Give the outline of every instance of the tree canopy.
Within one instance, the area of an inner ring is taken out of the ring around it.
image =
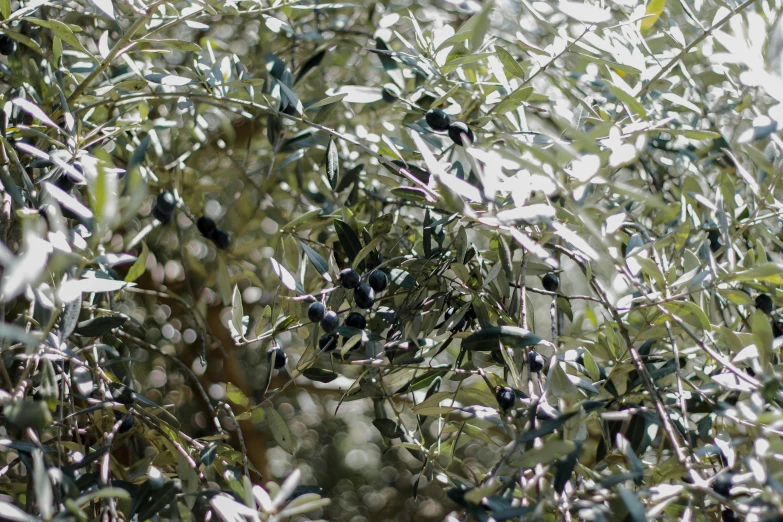
[[[90,520],[379,520],[780,520],[783,515],[782,256],[781,216],[783,44],[780,0],[602,0],[539,2],[517,0],[323,3],[315,0],[67,0],[0,0],[0,450],[0,518],[15,521]]]

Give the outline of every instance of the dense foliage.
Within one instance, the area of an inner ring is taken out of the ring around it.
[[[16,520],[462,520],[779,520],[783,515],[783,388],[781,378],[783,243],[780,215],[783,28],[775,25],[781,0],[607,0],[532,2],[527,0],[322,3],[310,0],[170,1],[0,0],[0,266],[0,450],[0,519]]]

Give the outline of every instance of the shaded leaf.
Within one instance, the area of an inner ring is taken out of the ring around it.
[[[462,347],[467,350],[476,351],[489,351],[498,349],[500,343],[511,348],[521,348],[538,344],[543,340],[534,334],[522,328],[510,326],[498,326],[486,328],[474,333],[462,340]]]

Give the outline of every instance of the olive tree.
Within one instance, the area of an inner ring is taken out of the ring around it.
[[[3,100],[0,131],[0,378],[1,518],[12,520],[413,520],[516,520],[779,519],[783,514],[781,345],[783,264],[780,213],[783,28],[776,26],[780,0],[674,2],[633,0],[358,3],[219,1],[0,1],[0,79]]]

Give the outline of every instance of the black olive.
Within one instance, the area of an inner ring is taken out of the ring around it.
[[[559,287],[559,279],[557,275],[553,273],[547,273],[542,279],[544,289],[550,292],[555,292]]]
[[[375,291],[367,284],[362,284],[354,290],[354,303],[360,308],[367,309],[371,308],[374,304],[375,300]]]
[[[230,236],[228,232],[221,228],[216,228],[212,234],[210,238],[219,249],[225,250],[229,248],[231,243]]]
[[[362,330],[366,328],[367,322],[364,316],[360,313],[356,312],[351,312],[347,317],[344,322],[345,326],[346,326]]]
[[[388,283],[388,279],[387,275],[383,272],[379,270],[375,270],[370,274],[368,282],[369,284],[375,292],[381,292],[387,287]]]
[[[347,269],[342,270],[338,276],[338,279],[344,288],[349,289],[353,289],[357,288],[360,284],[360,275],[354,270],[350,268],[345,268]]]
[[[287,357],[283,349],[279,347],[270,348],[268,352],[268,358],[271,359],[273,352],[275,356],[274,367],[276,369],[282,369],[286,363]]]
[[[176,205],[176,200],[173,194],[168,191],[164,191],[158,195],[156,200],[155,209],[156,209],[163,214],[171,215],[175,211]]]
[[[14,54],[17,50],[17,42],[12,38],[5,34],[1,34],[0,37],[0,54],[8,56]]]
[[[731,473],[727,473],[722,475],[718,476],[714,482],[712,487],[715,492],[725,497],[730,497],[730,491],[732,486],[733,478]]]
[[[458,145],[463,146],[465,141],[467,141],[468,146],[474,142],[474,135],[471,129],[464,122],[452,122],[448,128],[448,133],[453,142]]]
[[[329,351],[333,350],[337,345],[338,338],[336,334],[327,334],[322,336],[319,340],[319,349]]]
[[[537,373],[543,370],[545,363],[544,358],[540,354],[533,350],[528,353],[528,359],[529,371],[532,373]]]
[[[338,328],[339,324],[339,319],[337,314],[333,311],[329,311],[325,313],[324,317],[321,322],[321,326],[323,330],[327,333],[332,333]]]
[[[326,311],[325,307],[322,303],[318,302],[314,302],[309,306],[308,311],[308,317],[310,321],[315,322],[320,322],[324,318]]]
[[[514,392],[511,388],[498,386],[496,389],[496,393],[495,397],[501,410],[506,411],[510,409],[514,406],[516,400],[516,396]]]
[[[425,119],[428,125],[434,130],[440,132],[444,132],[448,130],[451,123],[450,117],[443,111],[439,109],[430,109],[425,115]]]
[[[206,238],[210,238],[215,231],[217,227],[216,223],[210,218],[206,216],[201,216],[197,221],[196,225],[200,233]]]
[[[774,308],[774,304],[771,297],[767,294],[761,294],[756,297],[755,302],[755,306],[765,314],[769,315],[773,312]]]

